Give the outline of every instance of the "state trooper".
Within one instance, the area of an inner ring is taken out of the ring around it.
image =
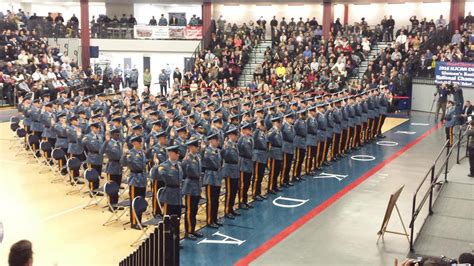
[[[253,145],[254,147],[252,136],[252,124],[244,124],[241,128],[241,134],[238,140],[237,147],[238,147],[239,159],[240,180],[239,199],[239,208],[246,210],[254,207],[248,203],[248,191],[250,187],[252,179],[253,169],[253,163],[252,159],[253,155]]]
[[[40,117],[40,121],[43,127],[43,131],[41,136],[43,140],[49,142],[53,148],[55,146],[56,138],[57,137],[52,125],[56,119],[52,109],[53,103],[49,102],[44,104],[44,110],[41,114]],[[49,152],[45,154],[45,158],[50,158],[50,152]]]
[[[236,196],[239,189],[239,180],[240,176],[239,165],[239,153],[237,145],[238,137],[238,132],[237,128],[232,128],[226,132],[226,140],[223,148],[221,152],[223,162],[222,171],[222,176],[225,181],[226,190],[225,199],[225,217],[229,219],[235,219],[235,217],[240,215],[234,208]]]
[[[191,138],[187,143],[188,151],[182,162],[183,176],[184,179],[182,192],[185,198],[185,206],[186,210],[185,215],[185,237],[192,240],[203,237],[201,233],[195,231],[196,225],[196,219],[201,192],[202,182],[201,173],[202,165],[199,150],[201,139]]]
[[[130,139],[133,148],[129,150],[128,146],[126,145],[123,146],[123,152],[121,160],[121,164],[126,167],[130,170],[128,181],[129,188],[130,204],[132,205],[134,199],[138,196],[145,197],[146,193],[147,176],[146,169],[148,161],[146,157],[145,153],[142,148],[142,141],[143,141],[141,136],[135,136]],[[140,230],[137,221],[141,221],[141,214],[136,217],[135,216],[132,210],[132,206],[130,206],[130,218],[131,228],[135,229]]]
[[[364,91],[361,96],[362,96],[361,100],[359,103],[361,106],[361,111],[362,109],[361,115],[362,127],[361,142],[361,146],[364,146],[364,144],[368,143],[368,133],[369,125],[368,127],[369,119],[369,111],[368,104],[366,98],[366,94]]]
[[[40,139],[43,131],[43,126],[40,121],[41,117],[41,113],[42,105],[41,100],[38,98],[34,100],[32,105],[30,109],[29,110],[30,116],[32,120],[31,125],[31,130],[32,134],[37,135]],[[34,147],[38,149],[38,146]]]
[[[363,115],[362,106],[362,101],[360,97],[360,95],[356,95],[355,98],[354,106],[355,114],[355,131],[353,141],[353,146],[352,148],[356,150],[361,146],[363,138],[362,134],[363,130],[363,118],[362,113]]]
[[[296,157],[294,161],[292,180],[294,182],[298,182],[306,179],[301,175],[302,170],[302,166],[305,159],[307,146],[307,140],[306,140],[308,132],[306,118],[307,114],[307,110],[301,110],[296,113],[298,117],[294,124],[295,137],[294,139],[295,153]]]
[[[325,105],[321,103],[317,105],[317,115],[316,119],[318,123],[318,140],[319,140],[316,159],[317,164],[316,166],[317,168],[321,168],[325,162],[324,159],[328,149],[327,136],[327,120],[325,115]]]
[[[106,133],[105,139],[102,150],[102,153],[105,154],[108,159],[104,172],[107,174],[107,180],[115,182],[120,188],[122,181],[122,166],[120,162],[122,156],[123,144],[120,140],[120,134],[121,136],[120,128],[111,128],[109,132]],[[116,204],[118,201],[118,192],[116,195],[112,195],[110,199],[110,204]]]
[[[91,124],[90,125],[90,133],[83,136],[82,142],[86,151],[86,162],[89,169],[95,169],[101,179],[103,157],[103,153],[101,151],[103,144],[103,136],[99,133],[100,129],[100,124],[96,122]],[[99,188],[100,180],[88,183],[91,190]],[[99,195],[102,193],[98,193]]]
[[[150,174],[152,197],[152,212],[153,216],[162,215],[161,209],[159,208],[157,194],[158,190],[164,186],[164,182],[163,177],[159,175],[158,171],[158,167],[160,162],[165,162],[168,157],[166,149],[167,143],[167,139],[166,132],[163,131],[156,134],[155,137],[157,142],[152,141],[154,145],[148,150],[149,156],[147,157],[152,159],[153,165],[151,169],[151,176]]]
[[[159,165],[159,174],[162,178],[164,182],[164,188],[159,198],[160,201],[163,205],[163,215],[177,215],[179,218],[181,215],[182,199],[181,188],[180,186],[183,178],[183,171],[181,167],[181,163],[179,161],[179,148],[177,145],[166,147],[168,155],[168,159],[164,162]]]
[[[335,100],[333,103],[332,114],[332,118],[334,122],[333,131],[333,135],[332,150],[331,155],[332,153],[332,160],[335,161],[340,158],[341,149],[342,143],[342,114],[340,109],[338,105],[339,105],[341,100]]]
[[[290,170],[292,165],[295,148],[294,146],[295,132],[293,124],[294,120],[294,115],[291,111],[289,114],[285,115],[283,124],[281,129],[283,142],[282,148],[283,154],[283,161],[282,172],[280,182],[280,186],[286,187],[293,186],[293,183],[290,182]]]
[[[265,171],[266,166],[268,159],[268,148],[267,133],[266,135],[267,130],[263,119],[261,119],[256,121],[256,128],[253,134],[253,141],[254,145],[253,150],[253,156],[252,156],[254,171],[253,169],[254,177],[252,187],[252,191],[253,199],[259,201],[266,199],[266,197],[261,194],[261,186]]]
[[[456,123],[457,122],[455,106],[453,101],[448,101],[447,103],[447,107],[446,114],[444,117],[445,121],[445,125],[444,123],[445,129],[446,139],[448,142],[448,147],[452,146],[454,142],[454,135],[453,130]]]
[[[308,116],[306,121],[307,125],[307,131],[306,142],[307,150],[305,168],[305,175],[312,175],[316,172],[317,164],[317,157],[319,145],[318,134],[318,124],[316,116],[317,113],[316,106],[312,106],[308,108]]]
[[[272,128],[268,131],[267,136],[269,148],[268,155],[269,159],[268,163],[269,173],[269,178],[268,193],[271,194],[281,191],[278,187],[278,183],[282,168],[283,153],[282,149],[283,141],[281,129],[281,117],[272,117],[271,121],[273,125]]]
[[[387,116],[388,109],[389,103],[387,98],[388,96],[389,91],[388,91],[387,87],[382,87],[382,92],[378,94],[379,109],[380,115],[377,128],[377,137],[380,138],[385,138],[385,137],[382,133],[382,128],[384,123]]]
[[[219,143],[219,138],[217,133],[213,133],[207,137],[208,145],[204,153],[203,158],[203,165],[204,171],[203,184],[206,188],[206,212],[207,216],[206,221],[208,226],[212,228],[217,228],[223,225],[218,220],[219,194],[220,196],[221,184],[222,179],[221,172],[222,158],[218,147]]]
[[[51,126],[56,135],[56,139],[55,146],[56,149],[62,149],[64,152],[64,154],[67,154],[68,145],[67,134],[67,126],[68,128],[67,122],[66,113],[62,112],[63,113],[59,113],[55,118],[59,121],[56,122],[53,118]],[[60,171],[63,171],[63,168],[66,164],[66,157],[65,157],[58,160],[58,166]]]
[[[331,154],[331,156],[334,156],[334,151],[333,153],[334,147],[334,143],[335,135],[334,131],[335,123],[333,116],[333,110],[331,105],[332,104],[328,102],[326,105],[326,110],[325,114],[327,122],[327,130],[326,130],[328,142],[328,148],[325,154],[324,155],[324,160],[323,160],[325,165],[330,165],[330,161],[329,154]]]
[[[69,158],[76,158],[80,160],[78,161],[85,162],[84,148],[81,140],[82,138],[82,130],[79,126],[78,117],[73,115],[70,119],[70,124],[66,130],[68,142],[68,148],[67,153]],[[72,179],[77,180],[79,176],[79,170],[74,170],[70,172],[70,178],[72,183]],[[78,181],[78,184],[83,184],[83,181]]]

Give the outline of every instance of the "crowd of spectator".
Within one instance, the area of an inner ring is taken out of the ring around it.
[[[249,53],[257,43],[261,35],[252,25],[248,25],[244,23],[240,26],[233,24],[227,24],[219,19],[215,23],[208,46],[200,50],[196,57],[195,63],[193,69],[184,74],[183,80],[174,80],[174,84],[181,84],[182,89],[188,89],[193,92],[197,90],[218,91],[222,92],[224,89],[237,86],[237,82],[242,69],[249,59]]]
[[[378,55],[377,59],[369,58],[369,53],[375,42],[390,39],[388,27],[396,22],[388,22],[390,16],[374,27],[369,26],[364,19],[352,25],[342,25],[338,19],[332,24],[330,38],[324,39],[322,35],[322,27],[315,19],[291,18],[288,23],[283,17],[279,22],[275,17],[269,22],[272,45],[267,48],[264,54],[264,62],[255,68],[254,81],[247,85],[251,91],[265,91],[279,89],[310,90],[335,92],[345,88],[360,89],[381,85],[389,86],[394,94],[407,95],[412,76],[432,76],[437,61],[472,61],[473,56],[472,47],[473,42],[472,27],[474,20],[470,12],[461,27],[451,34],[443,18],[429,21],[423,19],[420,23],[415,16],[410,18],[411,27],[401,27],[394,31],[393,40]],[[59,91],[72,86],[89,86],[94,91],[109,87],[117,88],[125,85],[125,76],[116,75],[115,70],[94,71],[90,68],[83,70],[74,59],[48,46],[44,29],[66,28],[79,23],[74,14],[65,25],[62,15],[42,17],[19,10],[16,14],[12,12],[0,13],[0,85],[3,99],[10,104],[14,102],[15,92],[42,91],[46,89]],[[171,70],[166,71],[166,86],[176,90],[197,90],[220,91],[238,86],[237,82],[253,48],[266,37],[267,23],[263,17],[239,26],[226,21],[221,17],[211,23],[211,37],[204,49],[197,53],[194,67],[176,75]],[[136,18],[124,14],[120,20],[100,16],[95,23],[122,23],[130,25],[136,24]],[[367,70],[360,80],[349,79],[357,73],[361,61],[369,61]],[[152,18],[149,25],[174,25],[175,21],[169,21],[162,15],[158,21]],[[201,25],[201,19],[194,15],[188,25]],[[50,30],[54,37],[57,32],[68,32],[63,30]],[[148,74],[143,82],[151,86]],[[138,82],[134,82],[134,87],[138,88]]]

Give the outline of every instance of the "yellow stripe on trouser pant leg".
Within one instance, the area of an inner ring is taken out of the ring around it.
[[[256,190],[258,179],[258,164],[260,163],[256,162],[255,161],[254,173],[254,177],[252,193],[253,197],[255,197]]]
[[[133,186],[131,186],[131,200],[133,204],[133,200],[135,197],[135,187]],[[133,210],[131,214],[132,216],[131,221],[132,219],[132,225],[135,225],[136,223],[136,219],[134,211]]]
[[[207,207],[208,205],[207,212],[207,223],[210,224],[211,224],[211,209],[212,205],[211,200],[212,202],[211,198],[210,185],[207,185]]]
[[[230,188],[230,177],[226,177],[225,179],[226,183],[226,199],[225,210],[225,214],[228,214],[229,212],[230,207],[229,204],[231,195]]]
[[[240,188],[239,199],[239,203],[243,203],[242,200],[243,200],[244,184],[244,174],[241,170],[240,175]]]
[[[284,182],[284,180],[287,164],[287,157],[285,153],[283,153],[283,169],[281,171],[281,175],[280,184],[281,186]]]
[[[187,210],[186,214],[187,220],[186,218],[188,225],[188,229],[187,233],[192,233],[191,214],[191,196],[188,194],[186,197]]]

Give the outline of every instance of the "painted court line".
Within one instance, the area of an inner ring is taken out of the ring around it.
[[[371,176],[415,145],[434,132],[442,126],[441,122],[436,125],[403,147],[398,151],[382,162],[371,169],[363,175],[325,201],[321,204],[310,211],[305,215],[269,240],[235,263],[238,266],[248,265],[277,244],[283,240],[298,229],[323,211],[350,191],[356,187],[369,177]]]
[[[63,211],[49,216],[43,219],[42,222],[46,222],[53,219],[63,215],[74,211],[78,209],[80,209],[86,206],[88,204],[84,204],[77,206]]]

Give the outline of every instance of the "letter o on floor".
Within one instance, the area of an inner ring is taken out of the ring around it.
[[[355,156],[351,156],[352,161],[353,160],[360,161],[372,161],[376,159],[376,157],[369,155],[353,155]]]
[[[400,145],[399,144],[399,143],[392,141],[380,141],[376,142],[376,144],[382,146],[386,146],[391,147]]]

